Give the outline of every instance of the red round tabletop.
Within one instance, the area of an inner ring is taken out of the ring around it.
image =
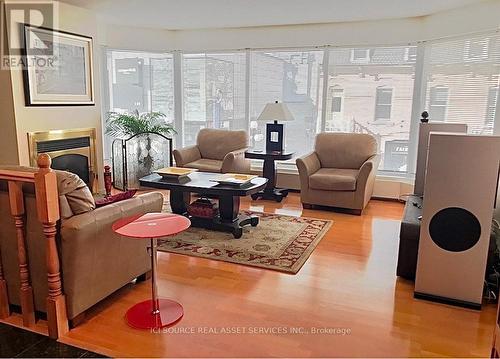
[[[166,213],[148,213],[146,214],[133,216],[121,219],[115,222],[112,226],[113,231],[118,234],[128,237],[144,239],[145,238],[156,238],[173,235],[188,229],[191,223],[189,219],[183,216]]]

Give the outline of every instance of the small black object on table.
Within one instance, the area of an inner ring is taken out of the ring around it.
[[[280,189],[275,187],[277,174],[276,173],[275,161],[282,161],[292,159],[294,152],[288,151],[269,151],[247,150],[245,153],[245,158],[264,160],[263,173],[263,177],[267,178],[268,180],[267,184],[264,190],[251,195],[251,199],[255,200],[259,198],[281,202],[283,198],[288,195],[288,189]]]
[[[173,213],[187,216],[191,221],[191,226],[204,228],[212,230],[232,233],[235,238],[241,238],[243,232],[242,227],[246,225],[257,226],[259,222],[259,217],[255,216],[249,216],[239,213],[240,197],[244,197],[258,192],[264,188],[268,180],[260,177],[253,178],[250,183],[240,186],[223,185],[213,181],[222,175],[217,173],[195,172],[188,175],[185,180],[180,181],[163,179],[159,174],[151,174],[140,179],[141,186],[162,189],[170,190],[170,205]],[[190,197],[191,193],[218,199],[219,205],[219,215],[214,218],[203,218],[188,215],[188,207],[190,204]]]

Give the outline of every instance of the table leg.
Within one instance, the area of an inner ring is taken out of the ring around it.
[[[263,176],[268,179],[268,181],[264,191],[267,192],[273,192],[276,184],[276,174],[275,161],[271,159],[266,159],[265,161],[264,159],[263,172]]]
[[[238,218],[240,202],[240,196],[220,196],[219,201],[219,210],[220,214],[221,222],[230,223],[234,222]]]
[[[268,200],[274,200],[280,202],[288,195],[288,189],[280,189],[276,188],[276,181],[277,175],[276,171],[275,162],[273,159],[265,159],[263,169],[263,175],[268,181],[264,190],[254,194],[250,196],[254,200],[260,198]]]
[[[187,212],[187,207],[190,203],[190,193],[188,192],[174,191],[171,190],[169,195],[170,205],[173,213],[183,215]]]
[[[151,256],[152,278],[152,302],[153,309],[151,314],[156,315],[160,314],[158,297],[157,282],[157,242],[156,238],[151,238]]]
[[[157,238],[151,238],[151,265],[152,269],[151,292],[151,299],[142,302],[135,305],[126,312],[126,319],[129,325],[138,329],[159,329],[176,323],[183,315],[183,307],[178,303],[172,300],[166,299],[161,299],[158,297],[157,280]]]

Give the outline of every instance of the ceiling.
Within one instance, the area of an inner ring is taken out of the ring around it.
[[[114,24],[125,24],[131,26],[179,30],[214,28],[247,27],[281,25],[327,23],[390,19],[423,16],[483,1],[481,0],[61,0],[61,1],[96,11],[101,18],[107,22]]]

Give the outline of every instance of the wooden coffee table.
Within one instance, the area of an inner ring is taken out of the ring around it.
[[[156,174],[149,175],[140,179],[141,186],[168,190],[170,191],[170,203],[173,214],[181,214],[190,218],[191,226],[232,233],[235,238],[241,238],[243,232],[242,227],[246,225],[257,226],[259,222],[259,218],[255,216],[248,216],[239,213],[240,201],[241,197],[249,196],[258,192],[265,188],[268,179],[259,177],[255,178],[248,184],[240,187],[236,186],[224,185],[211,181],[221,175],[217,173],[196,172],[189,175],[187,180],[178,181],[174,180],[167,180]],[[219,199],[219,215],[213,219],[208,219],[189,216],[187,212],[187,207],[190,203],[191,193]]]

